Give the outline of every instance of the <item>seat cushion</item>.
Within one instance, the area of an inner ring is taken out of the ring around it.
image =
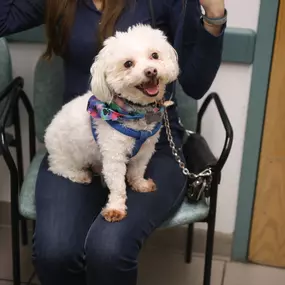
[[[37,152],[37,153],[29,167],[22,186],[19,199],[19,210],[21,214],[22,215],[28,219],[36,220],[35,197],[35,191],[36,181],[40,165],[46,153],[46,149],[42,149]]]
[[[35,195],[35,189],[38,172],[41,162],[47,150],[43,149],[37,153],[30,166],[27,173],[21,190],[19,204],[20,213],[28,219],[36,220]],[[200,202],[196,204],[191,204],[185,201],[176,213],[169,219],[163,223],[162,228],[168,228],[183,225],[200,221],[207,217],[209,210],[208,206],[205,202]]]
[[[198,202],[200,203],[189,203],[186,201],[184,201],[181,206],[176,213],[162,224],[161,228],[169,228],[193,223],[201,221],[205,219],[208,215],[209,211],[209,206],[203,201]]]

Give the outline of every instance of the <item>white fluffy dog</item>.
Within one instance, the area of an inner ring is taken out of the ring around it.
[[[101,213],[107,221],[119,221],[126,216],[126,179],[134,191],[143,192],[155,191],[156,185],[152,180],[144,178],[145,170],[148,163],[155,150],[155,144],[158,139],[164,110],[163,99],[166,85],[177,78],[179,71],[176,50],[168,43],[164,34],[159,30],[155,30],[146,25],[137,25],[130,28],[125,32],[119,32],[105,41],[91,68],[91,78],[90,91],[66,104],[55,116],[45,132],[45,144],[48,151],[49,171],[78,183],[90,183],[92,179],[92,171],[102,173],[106,184],[110,191],[107,204]],[[137,144],[137,134],[145,134],[145,140]],[[89,102],[93,95],[93,105]],[[134,148],[137,148],[134,155]]]

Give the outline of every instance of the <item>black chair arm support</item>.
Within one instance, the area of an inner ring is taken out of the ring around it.
[[[210,167],[216,174],[220,173],[225,163],[230,151],[232,145],[233,137],[233,130],[227,115],[224,109],[220,99],[216,93],[211,93],[206,99],[202,105],[200,110],[198,114],[198,119],[196,133],[192,133],[188,135],[186,141],[183,146],[183,151],[186,162],[190,172],[197,174]],[[210,148],[207,142],[201,134],[201,125],[203,117],[209,105],[212,100],[215,102],[219,112],[222,121],[226,132],[225,144],[219,159],[216,158]]]
[[[17,173],[17,168],[13,158],[9,150],[9,145],[6,139],[5,131],[8,119],[8,118],[12,116],[14,125],[19,128],[20,124],[19,111],[19,105],[18,107],[19,100],[21,100],[28,114],[29,122],[29,140],[30,160],[32,160],[36,152],[35,139],[34,111],[30,102],[27,96],[23,90],[24,80],[20,77],[16,77],[4,90],[0,92],[0,103],[3,102],[3,111],[0,115],[0,147],[2,151],[3,156],[11,173]]]
[[[233,139],[233,129],[229,119],[218,94],[213,92],[209,94],[203,103],[198,113],[198,118],[197,122],[196,133],[200,134],[201,132],[201,128],[202,120],[207,109],[211,101],[214,100],[216,106],[218,111],[225,130],[225,140],[222,152],[214,167],[214,172],[216,173],[220,173],[226,162],[232,147]],[[213,154],[212,156],[208,154],[208,155],[211,159],[209,163],[213,162],[212,158]],[[204,145],[203,150],[205,151],[206,147]],[[206,151],[211,152],[209,148],[208,150]],[[205,141],[204,144],[206,143]]]
[[[26,220],[19,214],[19,192],[24,178],[22,148],[21,132],[19,108],[19,103],[21,100],[28,114],[29,122],[29,139],[30,159],[32,160],[35,154],[35,138],[34,115],[33,109],[27,96],[23,90],[24,82],[23,78],[17,76],[0,94],[1,111],[0,116],[0,152],[5,161],[10,173],[10,182],[11,208],[12,250],[13,278],[15,284],[21,284],[20,271],[20,250],[19,227],[19,220],[21,223],[22,243],[24,245],[28,244],[27,227]],[[13,137],[5,132],[8,126],[14,125],[14,132]],[[16,163],[12,156],[9,147],[14,146],[16,150]]]

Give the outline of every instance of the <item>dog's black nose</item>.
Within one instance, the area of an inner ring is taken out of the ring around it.
[[[144,72],[147,78],[148,77],[153,77],[157,76],[157,69],[153,68],[148,68],[144,70]]]

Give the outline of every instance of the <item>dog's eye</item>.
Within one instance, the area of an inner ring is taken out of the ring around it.
[[[125,69],[126,68],[129,68],[133,66],[133,62],[131,61],[126,61],[124,64]]]
[[[154,52],[155,53],[152,53],[151,57],[156,60],[160,58],[159,57],[158,53]]]

